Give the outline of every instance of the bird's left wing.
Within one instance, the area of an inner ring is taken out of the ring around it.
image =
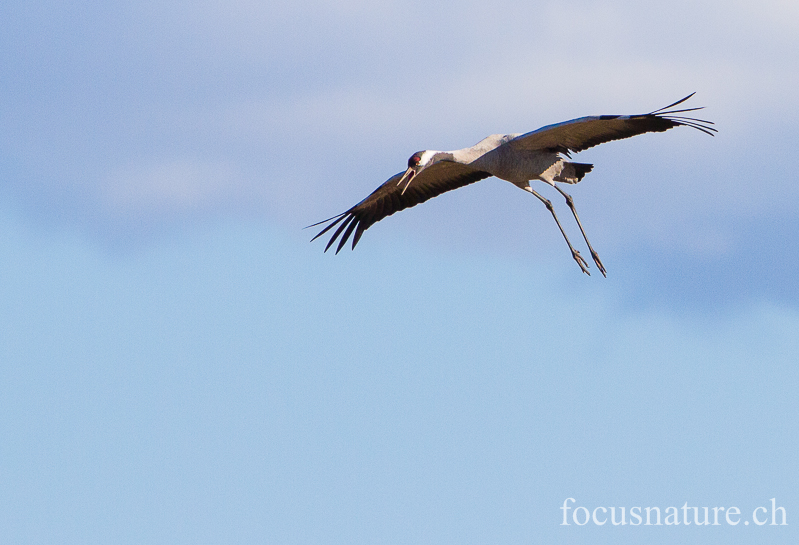
[[[609,141],[627,138],[648,132],[662,132],[677,126],[689,126],[712,136],[716,130],[710,126],[712,122],[676,114],[702,109],[696,108],[669,110],[689,99],[694,93],[670,105],[646,114],[628,115],[608,115],[584,117],[543,127],[537,130],[521,135],[510,141],[508,145],[517,149],[532,150],[550,150],[563,153],[578,152]]]
[[[361,202],[339,215],[309,226],[310,227],[330,222],[325,228],[314,237],[312,241],[321,236],[336,225],[340,224],[325,248],[325,252],[332,246],[337,238],[342,235],[336,251],[338,254],[354,230],[352,246],[354,248],[365,230],[382,219],[404,209],[412,207],[445,192],[459,188],[490,176],[488,172],[476,170],[470,166],[445,160],[436,163],[420,171],[403,193],[403,187],[397,185],[404,172],[394,175]]]

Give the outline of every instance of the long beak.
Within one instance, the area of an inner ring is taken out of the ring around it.
[[[400,179],[396,185],[399,186],[408,179],[401,193],[401,195],[405,193],[416,173],[412,167],[409,167]]]

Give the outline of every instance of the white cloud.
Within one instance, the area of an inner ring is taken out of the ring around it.
[[[124,216],[152,213],[161,214],[174,210],[180,213],[210,208],[241,198],[242,190],[242,179],[227,165],[206,163],[201,160],[175,159],[164,162],[134,165],[112,173],[100,187],[100,201],[109,213]]]
[[[126,32],[95,33],[88,44],[81,27],[61,13],[64,54],[47,48],[22,68],[11,64],[0,111],[7,122],[2,152],[16,164],[6,190],[22,201],[62,203],[64,191],[78,196],[61,210],[73,222],[99,215],[112,222],[117,218],[161,218],[174,214],[250,214],[253,208],[279,222],[302,223],[331,215],[354,203],[403,166],[408,154],[423,147],[447,149],[470,145],[491,132],[524,131],[580,115],[647,111],[697,90],[693,103],[709,107],[701,114],[718,123],[721,133],[714,141],[687,134],[646,137],[589,151],[580,158],[598,164],[591,178],[575,189],[575,196],[590,225],[613,244],[684,240],[688,251],[732,251],[725,222],[731,217],[768,213],[776,191],[785,210],[799,202],[799,196],[788,176],[793,125],[799,116],[799,39],[795,3],[775,0],[760,8],[747,3],[671,2],[656,6],[622,2],[476,3],[351,2],[150,4],[108,8],[119,21],[96,26],[114,30],[130,17]],[[62,59],[60,79],[28,79]],[[768,179],[769,191],[748,191],[753,181]],[[31,43],[4,43],[11,53]],[[490,224],[475,230],[491,236]],[[98,57],[85,56],[89,44]],[[465,204],[479,207],[477,197]]]

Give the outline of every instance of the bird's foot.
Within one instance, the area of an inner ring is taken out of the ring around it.
[[[592,249],[591,250],[591,254],[593,259],[597,266],[599,271],[601,272],[604,277],[607,277],[606,270],[601,261],[597,253]]]
[[[585,260],[580,254],[578,250],[572,249],[572,253],[573,257],[580,267],[582,271],[586,274],[590,276],[590,273],[588,269],[588,264]]]

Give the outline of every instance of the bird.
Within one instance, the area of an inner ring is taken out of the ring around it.
[[[583,273],[590,275],[588,263],[573,246],[559,220],[551,201],[532,188],[532,181],[541,181],[554,187],[564,198],[579,228],[595,264],[603,276],[607,276],[605,267],[590,243],[576,210],[572,197],[556,184],[578,184],[593,168],[592,164],[572,162],[570,155],[600,144],[651,132],[662,132],[680,126],[693,128],[711,136],[718,132],[713,122],[679,114],[704,109],[700,107],[673,109],[690,99],[694,92],[684,98],[664,107],[645,114],[588,116],[550,125],[525,133],[490,135],[473,146],[453,151],[424,150],[413,153],[408,161],[406,170],[391,177],[363,200],[343,213],[308,226],[312,227],[327,224],[311,241],[316,240],[338,224],[325,249],[326,253],[338,238],[337,255],[353,233],[352,250],[357,245],[364,231],[377,222],[397,212],[417,205],[439,195],[493,176],[509,182],[537,197],[552,215],[575,260]]]

